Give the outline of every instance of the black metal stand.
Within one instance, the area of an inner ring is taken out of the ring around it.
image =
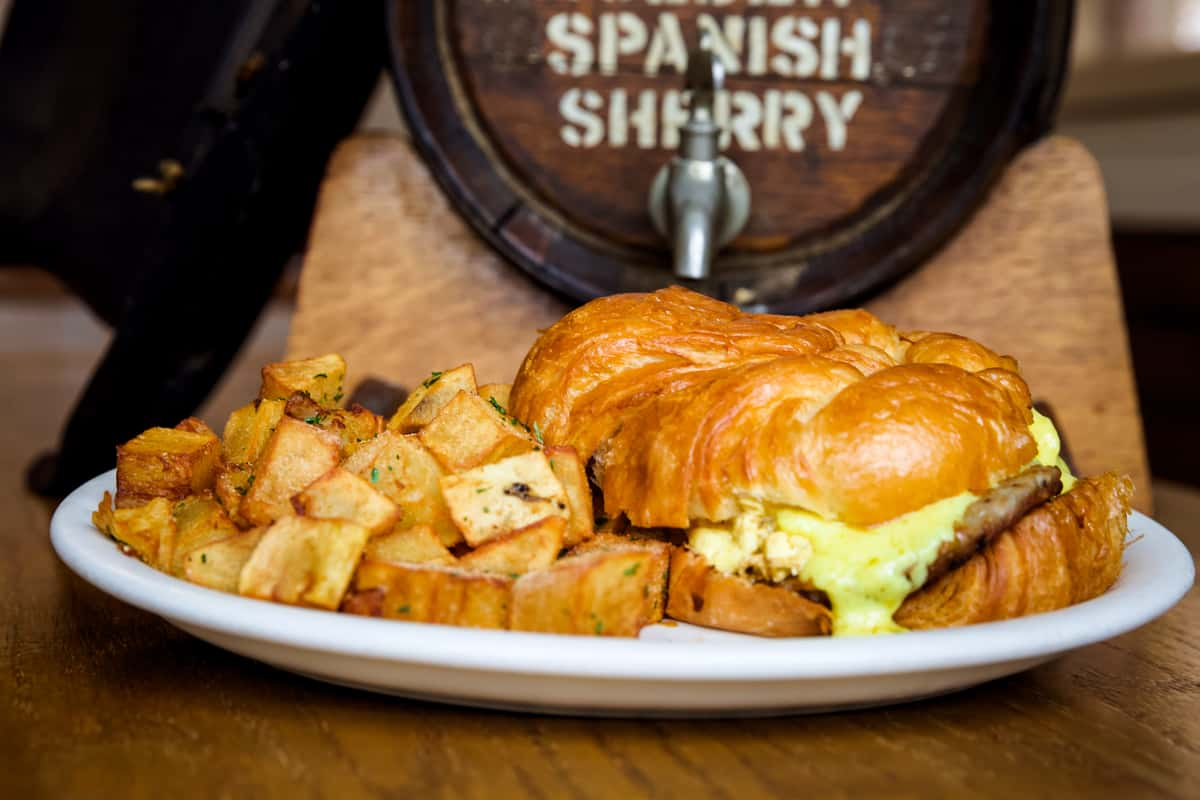
[[[0,257],[34,263],[51,270],[117,330],[66,426],[57,452],[38,457],[27,475],[31,489],[55,497],[113,465],[113,446],[156,424],[171,424],[189,414],[204,400],[242,345],[290,257],[302,248],[325,163],[337,142],[353,129],[384,65],[383,6],[367,2],[222,2],[197,4],[179,0],[127,0],[105,3],[103,15],[87,0],[16,2],[0,56],[0,96],[7,104],[0,118],[0,161],[14,161],[23,180],[8,192],[0,191]],[[63,32],[89,20],[98,26],[88,39],[104,66],[102,79],[131,85],[105,86],[107,99],[87,113],[88,132],[49,130],[47,135],[82,146],[85,154],[67,164],[39,144],[29,122],[6,102],[34,77],[60,100],[84,95],[98,77],[84,73],[80,52],[61,49]],[[156,71],[146,60],[147,49],[162,59]],[[37,57],[58,47],[62,58]],[[58,14],[59,26],[47,25],[48,15]]]

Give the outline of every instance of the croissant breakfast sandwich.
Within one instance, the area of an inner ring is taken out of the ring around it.
[[[630,535],[665,536],[677,542],[670,566],[668,614],[676,619],[728,630],[779,636],[870,633],[971,624],[1051,610],[1096,597],[1112,585],[1120,571],[1132,486],[1126,477],[1073,478],[1060,456],[1060,439],[1051,421],[1036,411],[1016,362],[966,338],[945,333],[900,333],[864,310],[846,310],[795,317],[754,314],[674,286],[651,294],[625,294],[594,300],[545,331],[526,357],[513,386],[511,402],[515,416],[539,427],[548,443],[573,445],[588,462],[605,517],[628,523]]]

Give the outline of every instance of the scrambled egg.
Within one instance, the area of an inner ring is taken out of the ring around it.
[[[766,507],[754,502],[746,502],[743,513],[726,524],[698,524],[689,531],[689,546],[722,573],[751,575],[778,582],[794,575],[826,592],[831,602],[834,635],[855,635],[903,631],[891,618],[908,594],[923,584],[942,544],[954,536],[954,524],[979,496],[964,492],[868,528],[847,525],[796,507]],[[1059,466],[1065,492],[1076,483],[1060,456],[1060,437],[1049,419],[1034,410],[1030,431],[1038,445],[1038,454],[1030,465]]]

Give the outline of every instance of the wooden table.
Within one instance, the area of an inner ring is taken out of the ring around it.
[[[390,698],[320,684],[223,652],[105,596],[71,574],[51,551],[46,528],[51,507],[24,492],[20,473],[32,454],[50,443],[103,338],[79,310],[0,301],[1,486],[0,591],[4,619],[0,648],[0,797],[241,797],[245,796],[548,797],[659,796],[663,797],[1020,796],[1195,796],[1200,777],[1200,599],[1195,590],[1171,613],[1144,629],[1017,676],[948,697],[888,709],[766,720],[677,722],[556,718],[485,712]],[[212,419],[254,390],[254,366],[281,348],[286,314],[272,316],[210,408]],[[1158,491],[1159,516],[1200,553],[1200,492],[1166,485]]]

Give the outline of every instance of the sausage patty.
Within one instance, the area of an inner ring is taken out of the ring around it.
[[[970,505],[956,524],[954,538],[943,544],[936,559],[929,569],[926,583],[931,582],[965,561],[994,538],[1014,524],[1029,511],[1058,495],[1063,490],[1059,468],[1038,466],[1000,484]]]

